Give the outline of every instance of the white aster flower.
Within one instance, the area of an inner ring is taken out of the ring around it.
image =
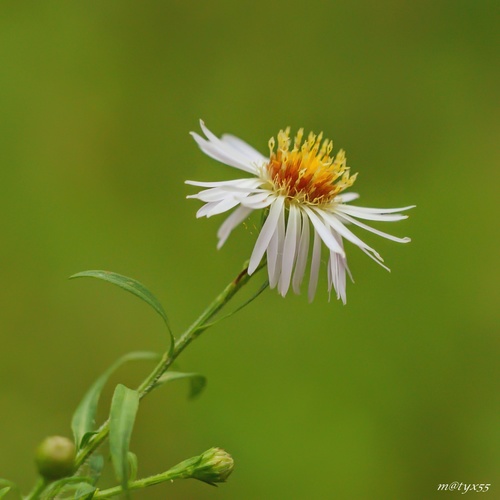
[[[197,212],[197,217],[209,217],[235,209],[223,223],[218,232],[218,249],[222,246],[234,228],[246,219],[253,211],[265,209],[268,213],[254,247],[248,266],[248,275],[257,269],[266,253],[270,288],[277,287],[280,294],[285,297],[291,285],[295,293],[300,293],[300,287],[304,277],[309,253],[312,246],[308,293],[309,301],[313,299],[317,288],[322,242],[330,253],[327,267],[328,291],[334,288],[339,299],[346,303],[346,272],[352,279],[347,263],[343,242],[344,238],[358,247],[377,263],[388,270],[379,254],[355,235],[347,226],[352,224],[396,242],[407,243],[411,238],[398,238],[375,229],[357,220],[397,221],[408,217],[399,213],[414,206],[385,209],[358,207],[347,204],[360,196],[355,193],[342,193],[354,183],[357,174],[351,176],[344,151],[340,150],[335,157],[331,156],[332,142],[312,133],[303,141],[303,129],[299,130],[292,144],[289,127],[277,135],[277,146],[273,137],[269,142],[270,156],[266,157],[242,140],[226,133],[219,139],[200,121],[206,139],[193,132],[191,134],[203,152],[218,161],[246,172],[252,176],[229,181],[211,182],[185,181],[189,184],[207,188],[187,198],[196,198],[205,203]]]

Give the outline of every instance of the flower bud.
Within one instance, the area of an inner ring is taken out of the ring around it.
[[[194,467],[191,477],[212,484],[225,482],[232,472],[234,468],[234,461],[230,454],[220,448],[211,448],[203,453],[199,458],[199,462]]]
[[[43,440],[36,450],[35,460],[39,473],[47,480],[51,481],[72,475],[75,469],[75,464],[76,450],[75,446],[71,440],[67,438],[59,436],[51,436]]]

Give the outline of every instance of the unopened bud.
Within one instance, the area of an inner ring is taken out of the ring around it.
[[[67,438],[59,436],[52,436],[46,438],[38,447],[36,451],[35,461],[39,472],[44,478],[51,481],[72,475],[75,469],[75,461],[76,451],[75,446],[71,440]]]
[[[211,484],[225,482],[232,472],[234,468],[234,461],[230,454],[220,448],[211,448],[203,453],[199,458],[200,460],[195,466],[192,472],[192,477]]]

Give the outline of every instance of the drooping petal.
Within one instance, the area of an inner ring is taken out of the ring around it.
[[[329,292],[332,283],[337,295],[337,299],[341,299],[344,304],[346,304],[346,278],[347,262],[346,258],[333,252],[330,252],[330,257],[328,265],[331,284],[329,282]],[[341,236],[332,231],[333,235],[343,249],[343,244]]]
[[[297,251],[297,235],[300,234],[300,210],[294,205],[290,205],[289,210],[289,214],[284,243],[282,259],[282,267],[278,287],[279,293],[284,297],[288,291],[290,284],[292,273]]]
[[[240,206],[233,212],[228,216],[224,222],[220,227],[217,233],[217,237],[219,238],[217,248],[220,249],[227,239],[232,231],[237,226],[247,218],[253,210],[246,207]]]
[[[296,294],[300,294],[300,288],[304,275],[306,267],[309,247],[310,222],[305,212],[301,210],[302,224],[302,229],[299,242],[296,264],[292,282],[293,289]]]
[[[267,255],[267,262],[269,281],[270,288],[273,289],[276,285],[278,281],[280,271],[277,267],[278,261],[278,256],[279,238],[278,229],[276,228],[273,234],[266,251]]]
[[[372,253],[375,258],[381,261],[383,261],[382,257],[372,248],[365,243],[353,233],[340,221],[336,215],[326,211],[320,212],[322,217],[329,225],[332,229],[351,242],[360,248]]]
[[[319,235],[327,247],[332,251],[342,254],[344,254],[344,252],[337,242],[333,237],[328,227],[324,223],[312,209],[304,205],[303,210],[308,214],[309,218],[314,226],[316,231]]]
[[[391,272],[390,268],[387,267],[382,261],[377,259],[374,255],[365,249],[366,248],[359,247],[364,253],[380,266],[385,269],[389,272]]]
[[[258,237],[251,256],[248,268],[248,274],[252,274],[259,265],[273,235],[280,215],[284,207],[284,198],[280,196],[276,198],[270,209],[269,214],[264,224]]]
[[[321,239],[317,231],[314,228],[314,239],[310,272],[310,275],[308,291],[308,298],[311,303],[314,298],[316,292],[318,281],[319,271],[321,256]]]
[[[272,255],[273,261],[273,265],[268,268],[268,274],[270,287],[271,289],[275,288],[279,280],[282,270],[282,258],[285,236],[285,209],[283,209],[280,214],[276,228],[267,250],[268,254]],[[272,244],[272,248],[270,248]]]

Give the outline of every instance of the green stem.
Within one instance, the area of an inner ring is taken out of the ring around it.
[[[129,482],[127,486],[127,491],[135,490],[159,484],[165,482],[184,477],[177,472],[172,470],[173,471],[167,471],[163,473]],[[120,494],[125,490],[120,486],[116,486],[111,488],[99,491],[94,494],[93,499],[104,499],[111,498]]]
[[[174,347],[170,351],[165,353],[161,360],[151,373],[140,385],[137,390],[141,399],[154,389],[158,380],[161,376],[171,365],[184,349],[210,325],[208,323],[251,278],[247,271],[248,269],[248,261],[242,270],[237,276],[216,298],[205,310],[191,326],[187,329],[175,343]],[[82,466],[87,459],[103,442],[107,437],[109,433],[109,421],[105,421],[98,430],[89,440],[84,448],[79,451],[75,461],[77,469]],[[263,262],[256,271],[260,270],[266,263]]]
[[[25,497],[24,496],[24,500],[33,500],[39,498],[40,493],[47,487],[48,483],[41,477],[39,477],[32,491]]]

